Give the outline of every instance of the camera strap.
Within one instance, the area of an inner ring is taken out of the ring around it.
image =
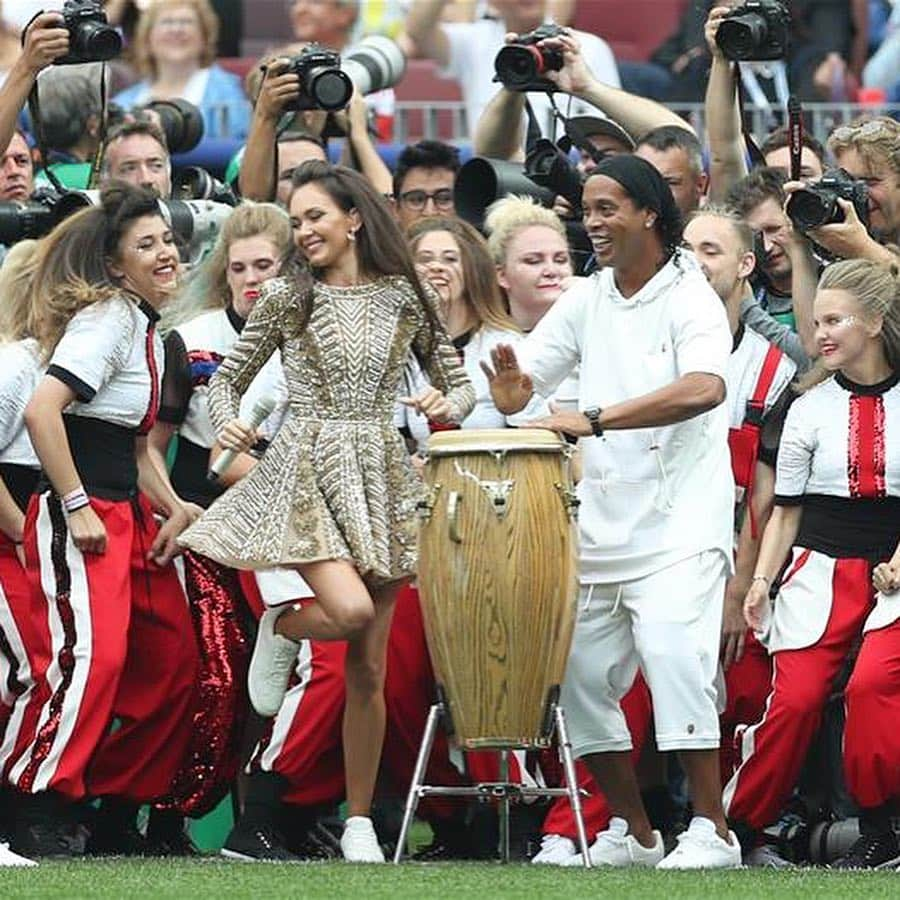
[[[525,98],[525,111],[527,119],[526,142],[525,152],[526,156],[532,152],[538,140],[542,139],[542,132],[535,113],[526,93]]]
[[[746,121],[744,106],[744,96],[739,64],[731,63],[733,80],[738,106],[741,130],[744,140],[745,146],[751,162],[751,167],[765,166],[765,158],[748,127]]]
[[[39,91],[39,79],[36,79],[29,94],[28,107],[35,139],[43,166],[43,173],[57,191],[64,193],[67,189],[59,180],[50,167],[50,156],[47,148],[40,108]],[[101,100],[100,129],[98,146],[90,165],[90,171],[87,188],[92,189],[96,188],[101,164],[106,145],[108,113],[106,82],[107,65],[104,61],[101,65],[100,88]]]

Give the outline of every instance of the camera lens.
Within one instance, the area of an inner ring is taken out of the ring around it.
[[[760,15],[756,13],[747,14],[726,18],[722,21],[716,34],[717,43],[727,57],[733,60],[751,60],[755,58],[759,48],[765,44],[767,40],[768,30],[766,20]]]
[[[118,32],[104,23],[87,21],[80,23],[71,36],[73,52],[90,61],[106,61],[116,58],[122,50],[122,41]]]
[[[202,138],[204,126],[201,112],[196,106],[180,98],[170,100],[152,101],[141,108],[156,113],[165,136],[168,150],[172,154],[188,152],[196,147]]]
[[[342,109],[347,106],[352,95],[353,85],[347,75],[338,69],[328,68],[314,68],[309,73],[307,80],[306,89],[315,102],[318,108],[331,111]]]
[[[795,192],[790,196],[786,208],[787,213],[792,222],[803,232],[842,219],[842,214],[834,196],[824,196],[811,189],[802,189]]]
[[[510,45],[500,50],[495,61],[495,70],[501,82],[510,86],[525,85],[537,78],[544,71],[543,58],[539,50],[535,47],[523,45]]]
[[[345,55],[342,61],[342,69],[350,78],[363,95],[391,87],[397,83],[404,74],[406,66],[405,56],[396,43],[387,37],[375,35],[365,38],[360,44]]]

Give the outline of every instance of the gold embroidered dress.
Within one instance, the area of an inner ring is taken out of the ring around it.
[[[225,565],[247,569],[288,566],[330,559],[350,559],[365,579],[375,584],[407,576],[415,572],[417,553],[416,505],[424,489],[393,420],[402,375],[411,350],[415,350],[434,385],[446,395],[458,422],[474,407],[474,391],[445,332],[441,329],[428,356],[430,326],[420,301],[405,277],[391,276],[361,285],[340,288],[312,281],[312,310],[307,326],[301,330],[301,282],[289,277],[268,280],[238,340],[209,385],[209,410],[216,432],[237,415],[240,396],[275,349],[280,347],[289,400],[289,415],[263,457],[247,476],[227,491],[178,539],[180,543]]]

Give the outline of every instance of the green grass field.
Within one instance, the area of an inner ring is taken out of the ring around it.
[[[46,863],[35,869],[0,869],[0,898],[81,897],[137,898],[264,897],[341,898],[400,900],[404,898],[439,898],[443,899],[504,897],[543,898],[609,898],[615,900],[662,898],[666,900],[750,898],[841,898],[900,898],[900,872],[868,873],[841,873],[818,870],[773,871],[752,870],[712,873],[659,873],[651,871],[584,871],[513,864],[405,864],[401,866],[351,866],[343,863],[273,864],[228,863],[211,858],[186,861],[97,861]]]

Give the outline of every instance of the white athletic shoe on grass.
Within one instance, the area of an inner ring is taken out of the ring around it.
[[[385,863],[385,858],[370,818],[361,816],[354,816],[346,819],[340,844],[343,857],[347,862],[368,863]]]
[[[35,861],[17,854],[10,850],[8,843],[0,843],[0,867],[33,867],[39,864]]]
[[[258,714],[264,717],[274,717],[281,707],[299,651],[298,643],[275,633],[274,626],[284,608],[266,609],[259,620],[256,639],[248,673],[248,691],[251,704]]]
[[[531,860],[531,864],[563,865],[568,858],[576,853],[576,845],[574,841],[564,836],[556,834],[547,834],[542,836],[541,848]]]
[[[678,845],[657,865],[657,869],[680,870],[740,868],[742,862],[740,845],[733,832],[729,832],[730,843],[719,836],[716,831],[715,824],[707,818],[695,816],[686,831],[678,836]]]
[[[628,833],[628,822],[620,817],[611,817],[607,830],[599,832],[596,839],[589,849],[589,856],[593,866],[608,866],[620,868],[629,867],[654,867],[663,859],[665,851],[662,838],[659,831],[653,830],[654,846],[647,849]],[[576,852],[560,864],[566,866],[583,866],[583,860],[580,852]]]

